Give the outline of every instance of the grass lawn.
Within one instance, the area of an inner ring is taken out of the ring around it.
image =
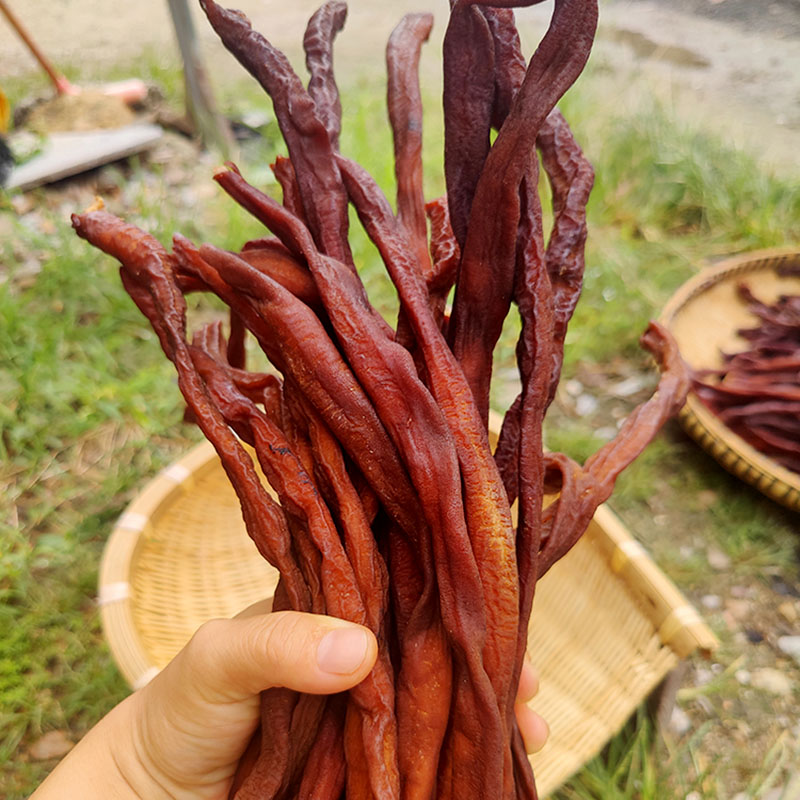
[[[99,185],[110,208],[167,241],[174,230],[223,246],[236,246],[261,230],[209,185],[213,160],[186,157],[177,176],[172,165],[145,160],[25,198],[0,198],[0,567],[0,797],[24,798],[55,763],[31,759],[29,748],[46,731],[61,730],[74,741],[128,692],[103,643],[95,600],[98,560],[114,520],[144,482],[199,439],[197,431],[181,423],[182,406],[172,371],[147,324],[122,290],[114,263],[75,237],[68,214],[85,206]],[[669,575],[700,605],[705,596],[722,598],[722,607],[709,606],[709,620],[723,642],[713,664],[692,663],[678,703],[692,721],[689,731],[665,744],[643,714],[615,739],[606,751],[558,793],[558,798],[691,798],[764,797],[770,788],[787,786],[798,757],[797,740],[781,732],[800,724],[799,691],[780,697],[742,683],[740,672],[777,667],[798,678],[797,667],[781,662],[770,645],[778,601],[796,602],[798,519],[730,477],[671,425],[622,479],[611,504]],[[627,118],[615,118],[595,93],[590,73],[563,106],[599,175],[590,208],[591,225],[585,291],[569,334],[564,382],[599,400],[589,413],[578,414],[571,393],[561,390],[548,425],[548,445],[582,459],[602,443],[604,432],[652,387],[651,368],[637,346],[638,336],[674,290],[705,261],[731,252],[800,243],[800,188],[761,171],[755,162],[699,131],[684,128],[654,104]],[[390,141],[383,110],[383,88],[366,80],[346,88],[343,150],[366,165],[392,195]],[[392,319],[394,302],[373,249],[357,235],[353,248],[375,303]],[[432,97],[427,154],[429,196],[441,193],[441,127]],[[266,178],[265,166],[275,147],[272,127],[266,140],[242,153],[244,174]],[[264,105],[249,84],[224,91],[232,114]],[[728,596],[750,597],[753,619],[736,626],[722,613]],[[621,399],[608,396],[608,387],[633,375],[642,378],[642,392]],[[179,103],[178,73],[152,62],[151,73]],[[498,357],[498,376],[513,369],[513,347],[506,341]],[[730,558],[731,567],[721,573],[708,567],[711,548]],[[195,314],[214,314],[214,306],[196,301]],[[30,90],[24,82],[12,88],[12,100]]]

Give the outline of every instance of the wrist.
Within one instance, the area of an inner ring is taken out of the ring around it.
[[[134,797],[140,800],[175,800],[176,794],[169,791],[154,766],[147,743],[146,718],[142,690],[130,696],[111,712],[118,715],[114,721],[115,743],[110,749],[117,775]]]

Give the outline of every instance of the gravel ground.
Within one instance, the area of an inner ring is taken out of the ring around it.
[[[780,172],[800,173],[800,0],[780,0],[776,2],[741,0],[609,0],[601,8],[601,40],[595,55],[602,54],[615,66],[609,80],[609,92],[624,82],[626,76],[634,78],[629,93],[654,92],[669,104],[676,114],[717,132],[729,142],[758,155]]]

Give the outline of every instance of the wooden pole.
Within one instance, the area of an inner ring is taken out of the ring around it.
[[[229,126],[222,116],[217,111],[207,74],[203,64],[200,48],[187,0],[167,0],[170,10],[183,62],[187,94],[187,109],[201,137],[206,144],[215,146],[224,158],[232,158],[235,145]]]

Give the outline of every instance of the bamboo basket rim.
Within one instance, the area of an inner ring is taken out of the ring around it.
[[[531,758],[541,795],[545,797],[594,756],[681,659],[698,650],[707,655],[717,647],[717,640],[698,613],[608,507],[600,507],[580,543],[545,576],[536,597],[551,614],[540,614],[531,639],[543,686],[536,704],[550,722],[551,736],[544,750]],[[262,569],[278,576],[254,550],[247,556],[239,545],[248,542],[232,490],[211,443],[202,442],[151,480],[121,515],[105,547],[100,567],[98,600],[103,631],[114,659],[130,686],[137,690],[151,680],[205,619],[239,611],[244,605],[231,609],[231,600],[243,601],[242,585],[264,591]],[[197,546],[196,525],[212,525],[221,513],[223,539],[203,537],[212,551],[192,564]],[[237,533],[227,524],[233,514],[238,520]],[[212,605],[212,614],[198,618],[198,603],[204,615]],[[248,604],[269,594],[245,598]],[[252,555],[260,570],[254,574]]]
[[[680,424],[694,440],[726,469],[778,503],[800,512],[800,476],[757,450],[729,428],[701,402],[691,390],[679,415]],[[776,267],[793,262],[800,264],[800,248],[775,248],[756,251],[728,258],[716,264],[706,267],[679,287],[664,307],[659,320],[672,331],[679,316],[691,303],[702,302],[703,294],[722,283],[735,280],[746,275],[768,270],[773,272]]]

